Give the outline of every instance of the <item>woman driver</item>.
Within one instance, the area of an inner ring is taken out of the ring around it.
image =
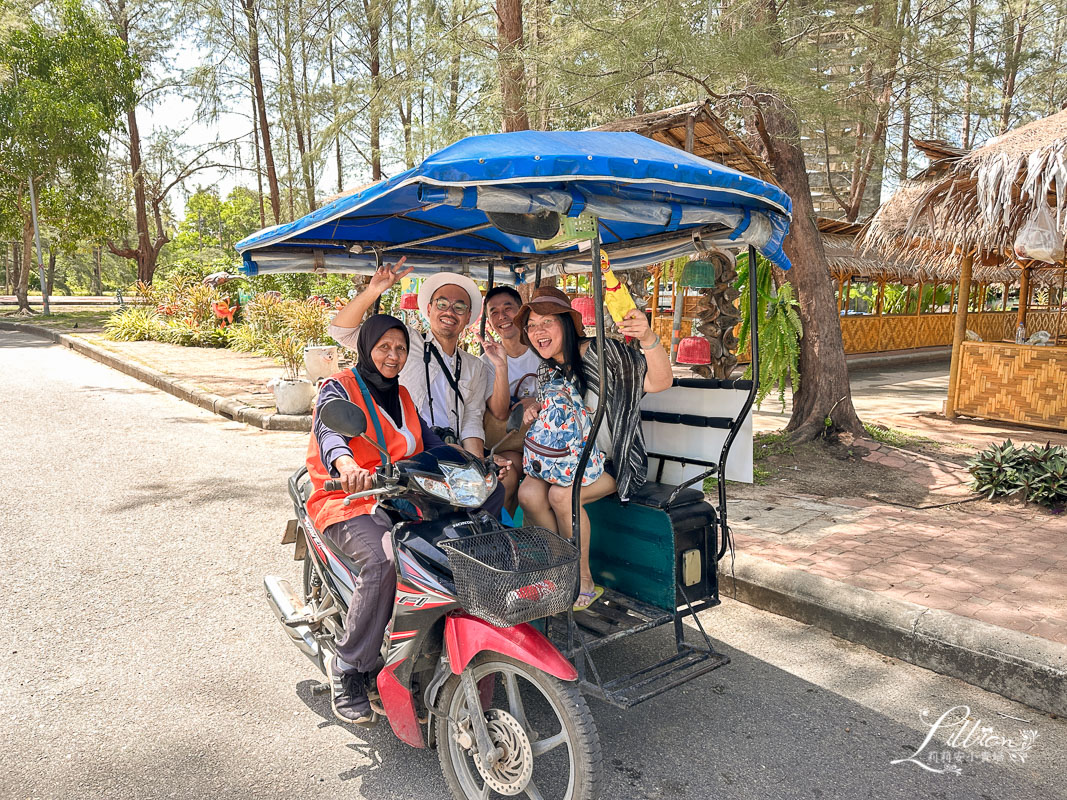
[[[574,610],[589,608],[604,591],[594,584],[589,565],[589,518],[583,506],[615,491],[624,501],[646,481],[647,461],[640,425],[640,400],[644,394],[662,391],[673,385],[672,367],[658,335],[652,332],[644,313],[634,308],[616,325],[621,333],[637,341],[641,351],[610,338],[603,341],[606,386],[600,390],[596,349],[585,335],[580,313],[573,309],[566,294],[552,286],[535,290],[529,302],[516,313],[515,322],[522,332],[523,342],[532,346],[544,362],[543,377],[559,372],[571,380],[587,406],[594,410],[602,397],[605,403],[605,416],[597,436],[597,447],[606,458],[603,474],[581,488],[580,530],[582,559],[580,593]],[[572,528],[571,486],[548,482],[528,475],[519,488],[519,502],[531,522],[570,537]],[[531,422],[538,409],[534,408],[524,421]]]
[[[327,658],[334,714],[344,722],[368,723],[373,717],[367,694],[370,673],[375,669],[387,624],[391,616],[396,578],[390,534],[391,522],[373,497],[354,499],[346,506],[343,499],[349,494],[372,488],[375,470],[382,463],[380,453],[361,437],[349,439],[321,424],[316,413],[306,463],[314,490],[306,504],[315,526],[338,549],[360,566],[342,635],[335,643],[336,656]],[[354,370],[338,373],[322,383],[317,406],[337,397],[356,403],[372,420],[360,383],[366,388],[381,425],[385,442],[380,442],[394,462],[409,457],[425,449],[445,445],[421,420],[406,389],[399,385],[398,376],[408,357],[409,342],[406,328],[397,318],[375,314],[362,323],[357,340],[358,362]],[[500,485],[484,507],[498,514],[504,498]],[[324,491],[326,480],[339,478],[343,491]]]

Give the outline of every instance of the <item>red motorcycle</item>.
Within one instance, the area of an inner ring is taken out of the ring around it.
[[[566,611],[575,599],[579,552],[570,542],[542,528],[508,528],[478,509],[498,485],[492,457],[482,460],[446,445],[392,464],[385,453],[373,488],[349,497],[375,496],[391,518],[397,582],[392,620],[386,631],[375,682],[380,698],[371,702],[401,740],[415,747],[437,747],[446,783],[457,800],[489,797],[491,793],[566,800],[593,800],[600,779],[601,751],[597,729],[577,683],[577,670],[539,630],[527,623]],[[295,545],[295,559],[303,561],[303,590],[297,593],[287,581],[271,575],[264,578],[268,601],[293,643],[325,673],[324,660],[341,634],[358,567],[317,532],[305,507],[312,488],[303,468],[288,483],[297,518],[291,521],[282,543]],[[365,434],[367,420],[359,406],[335,399],[319,409],[320,420],[348,438]],[[508,426],[512,431],[521,420],[511,419]]]

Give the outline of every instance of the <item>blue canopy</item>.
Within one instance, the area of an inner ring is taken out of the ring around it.
[[[418,273],[460,270],[481,278],[492,263],[497,281],[518,282],[524,270],[539,261],[544,275],[590,270],[588,254],[583,258],[577,245],[539,251],[533,238],[505,233],[490,223],[487,214],[555,212],[571,217],[589,213],[597,218],[602,245],[616,270],[643,266],[693,252],[697,236],[704,245],[736,248],[750,244],[783,269],[790,267],[781,245],[790,223],[791,200],[779,187],[634,133],[527,131],[468,137],[428,157],[419,166],[335,200],[296,221],[258,231],[237,244],[247,274],[323,271],[370,272],[380,260],[394,260],[403,254]]]

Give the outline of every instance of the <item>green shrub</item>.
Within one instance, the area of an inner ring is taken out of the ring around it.
[[[104,331],[106,338],[117,341],[145,341],[158,339],[166,326],[160,316],[153,309],[142,306],[130,305],[108,318],[104,325]]]
[[[1010,439],[999,445],[993,445],[966,463],[973,478],[971,487],[991,499],[998,496],[1018,495],[1028,501],[1051,507],[1067,504],[1067,448],[1047,444],[1043,447],[1034,445],[1017,446]]]

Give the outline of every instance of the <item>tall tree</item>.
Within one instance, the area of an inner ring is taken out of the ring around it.
[[[109,133],[119,127],[119,115],[133,97],[136,66],[126,53],[122,42],[108,32],[99,18],[77,0],[65,0],[55,4],[26,9],[20,24],[9,26],[0,33],[0,120],[0,228],[21,229],[22,249],[15,289],[21,311],[28,311],[28,277],[33,265],[33,226],[28,183],[32,179],[39,199],[40,220],[77,237],[100,233],[108,217],[100,192],[100,169]]]
[[[523,23],[522,0],[496,0],[498,43],[498,57],[502,103],[502,127],[504,132],[524,130],[530,128],[527,109],[526,82],[523,60]]]

